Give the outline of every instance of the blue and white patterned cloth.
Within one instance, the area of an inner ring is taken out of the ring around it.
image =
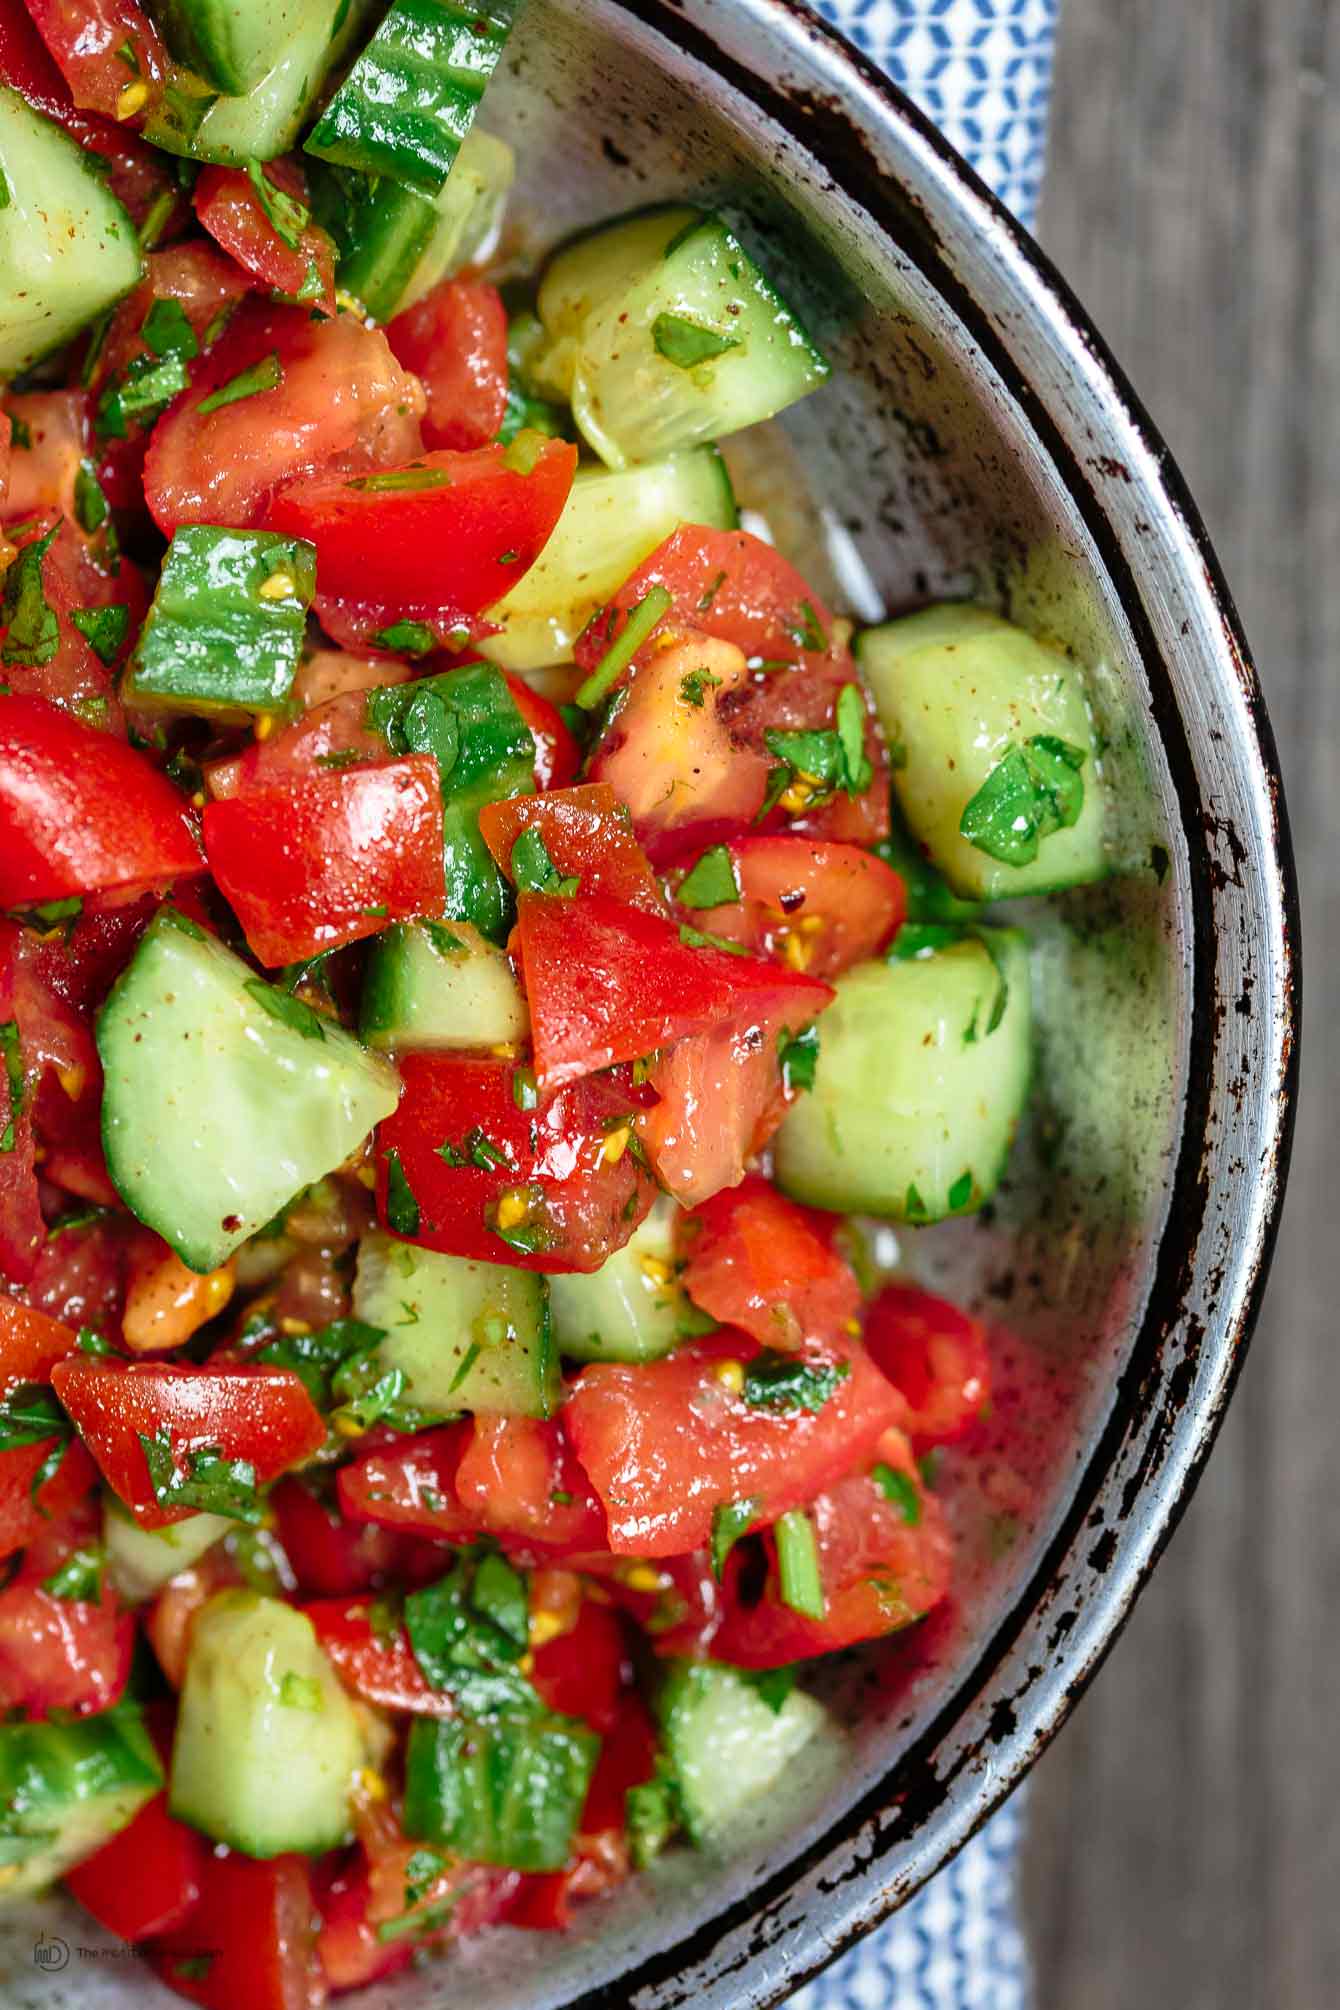
[[[1053,50],[1060,0],[815,0],[821,11],[913,97],[1023,223],[1032,224],[1044,162]],[[794,1997],[789,2010],[1026,2010],[1030,1997],[1029,1963],[1017,1915],[1016,1867],[1023,1824],[1021,1797],[1016,1794],[940,1874],[885,1925]]]

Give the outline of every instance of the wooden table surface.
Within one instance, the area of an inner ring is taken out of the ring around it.
[[[1103,330],[1188,476],[1239,602],[1281,749],[1303,893],[1307,1010],[1301,1105],[1288,1208],[1264,1312],[1229,1419],[1191,1509],[1097,1683],[1035,1773],[1024,1889],[1042,2010],[1335,2010],[1340,2001],[1340,1170],[1333,1155],[1340,1112],[1340,1016],[1330,992],[1340,978],[1340,0],[1064,0],[1050,167],[1039,235]]]

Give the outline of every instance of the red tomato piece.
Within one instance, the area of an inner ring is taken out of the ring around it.
[[[3,1030],[4,1051],[0,1058],[0,1133],[9,1147],[0,1156],[0,1271],[13,1283],[26,1284],[34,1274],[47,1232],[38,1189],[29,1086],[35,1064],[29,1031],[20,1021],[22,933],[14,922],[0,920],[0,1026]],[[0,824],[3,828],[3,805],[0,797]]]
[[[427,399],[423,438],[427,447],[466,450],[492,443],[502,426],[508,396],[507,312],[498,289],[483,282],[458,278],[444,281],[418,302],[392,319],[385,333],[396,358],[422,380]]]
[[[324,1876],[318,1864],[316,1878],[321,1924],[317,1942],[317,1955],[326,1983],[335,1994],[357,1989],[401,1971],[411,1964],[416,1946],[412,1937],[382,1940],[368,1913],[371,1893],[369,1871],[363,1860],[343,1860],[333,1875]]]
[[[370,686],[344,692],[318,704],[288,726],[259,741],[253,740],[244,751],[207,764],[205,774],[212,797],[223,800],[260,789],[286,789],[295,780],[321,779],[332,765],[326,758],[333,753],[383,765],[387,759],[386,739],[367,723],[367,691]],[[375,683],[389,685],[405,681],[409,671],[388,658],[371,667],[380,672]],[[343,662],[356,660],[330,650],[322,654]]]
[[[752,1526],[768,1524],[788,1509],[807,1503],[843,1473],[868,1461],[881,1434],[904,1416],[904,1405],[859,1345],[827,1350],[824,1359],[848,1360],[850,1370],[819,1410],[777,1410],[751,1405],[730,1385],[736,1368],[760,1351],[750,1336],[728,1331],[699,1340],[656,1362],[635,1367],[604,1363],[590,1365],[579,1374],[563,1413],[569,1436],[609,1516],[610,1548],[616,1555],[675,1556],[707,1545],[717,1507],[750,1499],[757,1504]]]
[[[569,493],[577,457],[576,448],[562,442],[525,435],[507,448],[493,444],[464,454],[438,450],[370,475],[329,474],[288,485],[267,510],[266,527],[308,539],[317,548],[321,593],[351,599],[380,617],[379,625],[407,618],[432,622],[481,613],[527,572],[549,538]]]
[[[0,1560],[28,1546],[42,1534],[53,1518],[66,1516],[86,1498],[98,1481],[97,1470],[83,1445],[76,1439],[70,1441],[55,1471],[40,1482],[41,1470],[57,1442],[54,1437],[35,1445],[19,1446],[0,1452]]]
[[[696,926],[743,946],[755,955],[772,957],[819,978],[831,979],[856,963],[879,953],[905,917],[905,894],[901,878],[877,856],[858,847],[803,835],[771,834],[731,838],[727,846],[740,896],[733,901],[691,911]]]
[[[557,708],[519,676],[504,671],[505,682],[535,742],[535,778],[537,791],[563,790],[574,781],[581,763],[580,749]]]
[[[334,282],[335,246],[329,234],[312,220],[308,206],[306,177],[297,162],[288,158],[268,161],[257,171],[278,195],[263,196],[244,169],[215,166],[205,166],[196,183],[192,202],[202,227],[249,274],[263,286],[287,295],[301,295],[304,304],[317,307],[332,317],[336,312]],[[266,199],[272,207],[284,200],[299,206],[307,221],[293,217],[296,244],[286,241],[266,210]]]
[[[155,425],[144,469],[145,494],[152,516],[166,535],[183,522],[222,523],[245,529],[260,524],[271,499],[281,486],[318,475],[348,477],[381,467],[402,465],[419,451],[423,393],[417,381],[398,366],[381,332],[350,316],[313,320],[303,309],[254,303],[241,310],[195,371],[190,386]],[[277,382],[204,413],[198,408],[213,394],[254,369]]]
[[[91,1504],[87,1510],[79,1506],[59,1522],[46,1522],[27,1547],[17,1574],[0,1595],[0,1714],[17,1709],[37,1719],[66,1709],[82,1715],[112,1707],[122,1693],[129,1671],[134,1635],[134,1616],[122,1612],[114,1593],[104,1579],[100,1599],[92,1601],[60,1596],[46,1588],[50,1579],[78,1548],[96,1539],[99,1519]]]
[[[405,1239],[450,1253],[550,1272],[595,1269],[613,1250],[623,1246],[650,1206],[656,1189],[628,1144],[631,1118],[641,1094],[619,1075],[586,1078],[540,1100],[534,1110],[520,1108],[514,1090],[514,1064],[451,1054],[409,1053],[400,1059],[403,1093],[397,1111],[377,1129],[378,1208],[387,1227],[388,1158],[394,1152],[417,1209],[418,1227]],[[463,1164],[448,1164],[440,1154],[445,1144]]]
[[[329,1889],[335,1902],[331,1912],[324,1892],[321,1907],[333,1930],[321,1933],[322,1960],[334,1988],[352,1988],[391,1971],[383,1957],[408,1945],[434,1947],[470,1934],[505,1916],[523,1881],[520,1873],[450,1860],[438,1876],[426,1881],[409,1868],[423,1845],[404,1835],[392,1807],[384,1803],[361,1805],[355,1816],[364,1863],[351,1871],[343,1866]],[[377,1930],[393,1921],[407,1923],[409,1914],[417,1914],[419,1923],[383,1940]]]
[[[84,391],[60,390],[13,394],[6,399],[5,409],[13,427],[8,483],[3,506],[6,518],[18,520],[48,509],[72,518],[75,513],[75,487],[82,459],[87,454],[90,426],[90,399]]]
[[[28,12],[70,88],[75,105],[114,120],[139,120],[151,99],[160,92],[172,68],[170,58],[155,28],[135,0],[25,0]]]
[[[866,1339],[873,1359],[908,1402],[907,1432],[920,1447],[961,1439],[983,1413],[990,1399],[991,1375],[985,1328],[976,1320],[943,1299],[909,1284],[890,1284],[876,1297],[867,1317]]]
[[[72,1895],[105,1929],[132,1944],[177,1928],[194,1908],[210,1870],[208,1847],[199,1833],[169,1815],[166,1792],[147,1802],[131,1823],[73,1870],[64,1880]]]
[[[627,809],[609,784],[584,784],[486,804],[479,812],[479,830],[501,868],[509,873],[512,849],[524,830],[537,829],[560,876],[578,876],[583,894],[600,894],[660,916],[666,914],[666,902],[645,854],[635,837]]]
[[[352,1521],[405,1530],[432,1537],[464,1537],[478,1531],[456,1497],[456,1473],[472,1432],[468,1421],[431,1430],[364,1454],[339,1469],[337,1482],[340,1511]]]
[[[118,305],[88,379],[95,395],[137,358],[152,354],[143,338],[143,326],[156,302],[171,301],[180,307],[198,344],[204,347],[208,335],[246,295],[250,287],[246,273],[209,243],[196,241],[149,253],[145,263],[145,277]]]
[[[376,1610],[377,1600],[368,1594],[360,1597],[322,1599],[302,1606],[341,1679],[354,1694],[380,1708],[423,1715],[450,1716],[456,1708],[447,1692],[434,1690],[423,1675],[403,1625],[382,1623]]]
[[[725,1661],[752,1668],[777,1667],[891,1633],[922,1617],[947,1595],[953,1542],[939,1502],[923,1487],[904,1433],[893,1429],[879,1442],[877,1471],[900,1478],[902,1489],[892,1500],[875,1474],[851,1474],[817,1497],[808,1510],[815,1534],[826,1611],[821,1621],[794,1612],[781,1598],[775,1541],[771,1530],[762,1534],[768,1574],[760,1597],[746,1604],[737,1597],[742,1565],[737,1554],[727,1565],[726,1612],[713,1649]]]
[[[366,1590],[396,1566],[397,1548],[394,1538],[375,1526],[350,1523],[332,1502],[328,1503],[296,1476],[282,1480],[271,1496],[280,1544],[296,1576],[301,1595],[337,1597]]]
[[[31,950],[31,967],[48,991],[81,1013],[87,1013],[103,1001],[110,986],[127,963],[140,936],[159,905],[157,895],[118,892],[88,896],[72,929],[41,939]]]
[[[834,996],[827,985],[757,960],[686,942],[674,924],[603,895],[580,892],[572,897],[526,893],[519,900],[519,942],[531,1013],[535,1071],[540,1084],[550,1088],[722,1026],[736,1026],[782,1009],[809,1020]]]
[[[605,1551],[608,1546],[605,1514],[557,1419],[544,1422],[519,1416],[477,1416],[455,1474],[456,1495],[463,1512],[473,1518],[475,1528],[497,1536],[510,1552],[522,1547],[538,1561]]]
[[[721,1324],[740,1327],[766,1345],[788,1349],[815,1338],[840,1344],[855,1332],[861,1301],[860,1286],[849,1265],[831,1248],[831,1219],[789,1200],[756,1173],[735,1188],[706,1201],[682,1224],[689,1260],[681,1279],[691,1298]]]
[[[628,1659],[621,1624],[611,1608],[584,1597],[575,1627],[533,1649],[532,1681],[549,1710],[583,1720],[602,1737],[615,1730]]]
[[[0,1397],[23,1384],[45,1384],[50,1382],[52,1367],[78,1349],[76,1333],[67,1325],[16,1299],[0,1293]]]
[[[19,552],[55,533],[39,561],[44,598],[57,620],[54,652],[46,661],[5,663],[3,681],[14,695],[54,701],[77,713],[84,720],[119,736],[124,732],[121,709],[114,692],[111,674],[71,618],[73,611],[122,603],[129,612],[124,637],[115,660],[119,661],[133,643],[149,601],[140,572],[129,560],[121,559],[116,576],[102,569],[93,558],[89,543],[71,521],[48,510],[9,532]]]
[[[211,2010],[317,2010],[326,1999],[326,1987],[315,1956],[314,1903],[308,1859],[290,1854],[260,1862],[230,1851],[212,1852],[198,1902],[180,1926],[148,1943],[143,1950],[157,1973],[178,1993]]]
[[[187,1467],[192,1453],[214,1450],[225,1460],[250,1462],[262,1488],[292,1466],[311,1458],[325,1442],[325,1425],[298,1376],[285,1368],[240,1367],[222,1371],[157,1362],[132,1364],[119,1360],[81,1356],[55,1365],[52,1383],[107,1481],[144,1528],[160,1528],[185,1517],[191,1509],[159,1506],[139,1437],[161,1438],[169,1445],[179,1471]]]
[[[283,789],[258,790],[205,808],[205,848],[215,881],[238,915],[251,949],[264,965],[280,965],[371,935],[392,922],[441,911],[445,898],[442,798],[438,766],[432,755],[414,754],[400,760],[321,775]]]
[[[41,698],[0,695],[0,906],[22,906],[110,888],[138,887],[201,873],[205,868],[180,795],[142,754]]]

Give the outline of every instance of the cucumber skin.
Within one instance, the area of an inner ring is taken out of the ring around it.
[[[249,0],[246,9],[209,0],[152,0],[150,10],[173,56],[217,92],[244,98],[274,65],[266,52],[280,46],[295,31],[289,17],[294,9],[262,0]],[[231,22],[250,25],[251,54],[240,47],[236,28],[229,32]],[[267,15],[264,31],[256,17]]]
[[[199,1512],[159,1530],[143,1530],[110,1490],[105,1490],[103,1502],[103,1536],[110,1577],[123,1601],[139,1605],[156,1594],[173,1576],[191,1567],[237,1524],[223,1516]]]
[[[205,525],[187,525],[175,530],[122,690],[127,699],[141,708],[236,720],[256,712],[275,713],[283,709],[295,677],[305,636],[307,611],[315,589],[316,550],[304,540],[264,531],[236,531]],[[291,580],[293,590],[271,598],[264,589]]]
[[[872,1214],[917,1226],[976,1210],[995,1192],[1030,1088],[1032,1057],[1027,945],[1019,932],[995,929],[966,935],[953,946],[913,960],[865,963],[836,980],[837,998],[820,1020],[820,1046],[814,1087],[791,1107],[775,1141],[777,1184],[791,1197],[830,1211]],[[984,1033],[1001,979],[980,936],[989,935],[1010,987],[1004,1014],[994,1033]],[[965,1172],[972,1175],[971,1191],[953,1206],[950,1195]]]
[[[656,1699],[656,1709],[676,1782],[687,1833],[696,1847],[713,1852],[726,1850],[734,1819],[765,1796],[797,1754],[829,1721],[822,1705],[804,1692],[794,1689],[775,1713],[739,1670],[716,1662],[671,1662]]]
[[[673,1275],[666,1284],[653,1284],[640,1265],[646,1255],[674,1269],[674,1222],[679,1210],[667,1196],[660,1196],[628,1242],[594,1272],[557,1275],[548,1279],[558,1354],[574,1360],[643,1363],[663,1357],[693,1335],[712,1329],[714,1322],[695,1307]]]
[[[527,1040],[530,1016],[506,955],[462,921],[441,924],[468,945],[459,957],[437,951],[427,931],[413,923],[397,924],[376,937],[365,969],[360,1006],[360,1039],[375,1051],[392,1052],[403,1047],[427,1052],[489,1047]]]
[[[118,1833],[163,1786],[162,1768],[137,1710],[123,1703],[104,1713],[67,1724],[20,1722],[0,1726],[0,1838],[42,1837],[45,1846],[7,1866],[0,1893],[8,1899],[44,1889]]]

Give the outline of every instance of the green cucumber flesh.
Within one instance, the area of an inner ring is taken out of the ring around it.
[[[714,1323],[692,1305],[676,1276],[674,1229],[679,1210],[667,1196],[661,1196],[625,1246],[615,1252],[593,1273],[555,1275],[549,1281],[555,1343],[558,1355],[581,1361],[645,1362],[662,1357],[690,1336],[710,1329]]]
[[[737,1823],[777,1788],[801,1752],[830,1722],[821,1704],[803,1691],[793,1690],[775,1711],[743,1673],[723,1664],[695,1662],[671,1663],[657,1700],[657,1711],[689,1838],[697,1847],[717,1853],[727,1852]]]
[[[576,361],[577,342],[585,325],[603,308],[632,289],[644,273],[664,257],[667,245],[703,219],[703,211],[683,205],[653,207],[593,228],[558,248],[548,261],[541,276],[535,304],[544,339],[532,343],[528,365],[537,390],[570,402]]]
[[[503,629],[477,645],[489,659],[512,671],[531,671],[571,660],[573,645],[587,623],[652,551],[684,523],[729,530],[738,522],[733,492],[723,458],[710,444],[627,470],[579,469],[558,523],[536,564],[487,615]]]
[[[856,642],[857,657],[890,742],[900,751],[893,786],[909,832],[958,896],[979,901],[998,900],[1092,882],[1107,874],[1105,791],[1095,749],[1095,733],[1080,667],[1063,654],[987,609],[950,602],[865,631]],[[1026,749],[1038,738],[1062,743],[1082,756],[1083,804],[1076,822],[1040,836],[1032,860],[1012,864],[971,843],[960,827],[969,805],[1012,750]]]
[[[316,550],[307,541],[267,532],[234,530],[196,524],[176,529],[164,560],[152,604],[129,667],[123,695],[138,708],[236,720],[282,709],[291,691],[305,640],[307,610],[315,588]]]
[[[137,1710],[124,1703],[104,1713],[69,1723],[17,1722],[0,1725],[0,1894],[7,1898],[45,1889],[117,1834],[163,1786],[162,1769]]]
[[[152,0],[149,8],[176,61],[193,71],[215,91],[237,97],[245,96],[272,69],[273,52],[301,30],[307,10],[305,0],[246,0],[245,6],[234,0]]]
[[[103,1141],[110,1177],[132,1214],[163,1236],[189,1267],[203,1274],[217,1267],[297,1193],[338,1166],[396,1106],[399,1084],[386,1062],[367,1053],[330,1019],[318,1018],[256,977],[251,968],[203,930],[167,908],[151,924],[97,1019],[97,1042],[104,1072]]]
[[[212,1838],[253,1857],[266,1858],[293,1851],[314,1855],[342,1845],[350,1836],[350,1792],[366,1754],[357,1716],[306,1616],[292,1606],[250,1590],[235,1589],[216,1594],[194,1619],[173,1747],[170,1786],[170,1812]]]
[[[354,1316],[385,1333],[378,1356],[386,1369],[399,1369],[405,1378],[404,1400],[415,1409],[435,1415],[469,1412],[550,1416],[559,1393],[545,1279],[534,1273],[421,1249],[374,1230],[362,1237],[353,1289]]]
[[[68,340],[137,283],[141,267],[139,241],[129,216],[99,176],[89,155],[55,123],[30,107],[14,89],[0,85],[0,345],[0,378],[9,378]]]
[[[360,1038],[377,1052],[409,1049],[437,1051],[493,1047],[527,1040],[530,1016],[507,954],[464,921],[397,924],[376,937],[365,968],[360,1008]]]
[[[103,1537],[111,1580],[122,1599],[129,1604],[139,1604],[154,1596],[171,1578],[193,1566],[200,1558],[238,1524],[227,1518],[213,1513],[196,1513],[160,1529],[143,1529],[114,1494],[107,1490],[103,1499]]]
[[[831,1211],[871,1214],[919,1225],[979,1208],[998,1185],[1028,1093],[1032,1074],[1028,944],[1017,930],[977,930],[919,955],[859,965],[836,980],[836,1000],[822,1015],[814,1087],[794,1103],[775,1139],[776,1181],[792,1197]]]

